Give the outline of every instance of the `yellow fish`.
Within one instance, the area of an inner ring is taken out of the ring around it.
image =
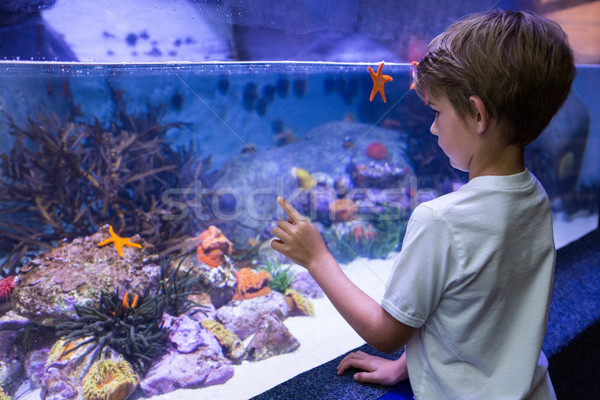
[[[299,186],[303,189],[308,190],[315,186],[316,182],[309,172],[301,168],[293,167],[291,171],[292,176],[298,180]]]

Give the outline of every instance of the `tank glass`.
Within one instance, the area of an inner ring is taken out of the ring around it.
[[[293,2],[257,1],[253,7],[234,1],[118,2],[46,1],[20,7],[9,1],[0,14],[7,27],[0,30],[0,145],[0,388],[13,398],[95,398],[117,392],[128,398],[249,398],[364,343],[346,324],[305,271],[270,249],[271,229],[284,216],[274,199],[282,194],[319,228],[326,243],[347,274],[372,297],[380,299],[411,212],[420,203],[460,188],[467,176],[451,167],[428,129],[434,116],[410,88],[411,61],[419,59],[429,40],[452,20],[490,5],[466,0],[432,13],[433,1],[398,8],[395,2],[382,1],[377,11],[362,2]],[[594,89],[600,80],[599,58],[587,46],[585,33],[574,32],[579,70],[570,97],[542,135],[526,151],[526,165],[544,185],[552,206],[557,249],[598,228],[600,169],[600,102]],[[534,8],[558,20],[567,29],[591,5],[587,3],[501,2],[503,7]],[[370,100],[373,84],[369,70],[378,71],[393,78]],[[432,23],[415,23],[426,14]],[[318,13],[323,9],[338,9],[338,13]]]

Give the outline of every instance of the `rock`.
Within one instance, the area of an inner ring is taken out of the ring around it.
[[[256,334],[246,348],[247,359],[251,361],[259,361],[274,356],[291,352],[298,348],[300,344],[296,338],[292,336],[287,328],[276,314],[268,314],[263,316],[258,325]]]
[[[46,400],[60,400],[75,399],[79,392],[77,388],[78,386],[72,383],[61,374],[61,370],[54,368],[46,372],[42,384],[42,390],[40,394],[40,398]]]
[[[210,294],[206,292],[202,292],[198,294],[193,294],[188,296],[188,300],[193,301],[193,302],[202,306],[202,312],[196,307],[190,309],[186,314],[187,315],[194,320],[199,321],[209,319],[213,319],[216,309],[211,300]]]
[[[154,292],[160,279],[161,267],[155,263],[156,256],[145,257],[141,249],[124,247],[124,258],[120,257],[112,244],[100,247],[96,244],[109,237],[107,225],[94,235],[75,239],[71,242],[63,241],[54,249],[29,262],[23,269],[17,280],[17,284],[11,295],[11,304],[16,313],[42,325],[56,326],[62,319],[76,317],[74,305],[96,306],[102,292],[112,294],[116,289],[122,294],[129,292],[144,296]],[[145,241],[136,235],[130,241],[146,246]]]
[[[293,167],[306,169],[310,173],[325,171],[335,180],[346,175],[346,168],[351,162],[357,165],[371,164],[372,160],[364,153],[370,141],[359,140],[367,131],[371,141],[377,141],[386,146],[388,153],[388,162],[403,172],[403,177],[414,176],[406,155],[406,135],[397,132],[391,135],[389,130],[374,126],[353,122],[339,122],[324,124],[309,131],[295,142],[281,147],[275,147],[261,152],[260,157],[238,156],[227,161],[220,170],[222,174],[212,187],[215,192],[230,193],[236,198],[235,209],[230,213],[237,217],[221,221],[221,229],[233,243],[246,243],[249,238],[259,237],[275,217],[284,218],[274,199],[277,194],[285,194],[290,202],[297,196],[298,181],[291,173]],[[349,151],[342,145],[346,136],[356,142],[353,151]],[[408,188],[409,180],[399,176],[395,181],[401,188]]]
[[[181,388],[195,388],[224,383],[233,376],[233,368],[230,361],[224,357],[219,341],[211,332],[203,328],[200,322],[194,320],[186,315],[176,318],[164,315],[165,327],[171,330],[169,337],[172,347],[169,352],[162,356],[152,367],[140,383],[141,388],[148,397],[169,392]]]
[[[268,295],[247,300],[233,301],[218,309],[216,313],[217,320],[227,328],[234,332],[242,341],[256,332],[259,322],[264,315],[272,313],[277,315],[282,319],[288,318],[288,307],[283,294],[272,290]]]
[[[10,310],[0,318],[0,331],[7,330],[18,330],[24,328],[30,321],[26,318],[21,316],[14,312],[14,310]]]
[[[290,288],[298,292],[302,296],[314,299],[321,298],[324,296],[324,293],[310,274],[306,271],[302,271],[295,274],[290,285]]]
[[[214,269],[201,262],[194,254],[184,259],[180,267],[180,272],[186,272],[191,269],[190,275],[200,277],[198,285],[198,290],[209,294],[211,303],[218,308],[230,301],[234,296],[236,288],[236,280],[234,271],[229,263],[215,268]],[[175,262],[172,266],[176,266]]]
[[[41,380],[41,392],[40,397],[43,399],[64,400],[69,399],[74,399],[81,394],[82,384],[82,380],[87,370],[91,365],[91,357],[93,351],[88,354],[84,355],[95,343],[84,345],[68,353],[67,352],[79,344],[84,342],[88,338],[83,338],[74,340],[68,344],[63,340],[58,340],[50,350],[45,366],[45,370]],[[102,359],[118,359],[119,355],[106,346],[103,352]]]
[[[13,331],[0,331],[0,386],[4,386],[11,382],[20,380],[18,377],[19,372],[23,364],[23,357],[21,353],[21,345],[18,333]]]
[[[224,355],[235,363],[241,363],[245,354],[245,349],[243,344],[237,335],[225,327],[217,321],[208,319],[201,322],[202,326],[216,337],[222,348]]]
[[[173,321],[170,331],[169,338],[179,353],[190,353],[202,346],[215,346],[213,334],[212,336],[204,329],[202,327],[200,323],[192,319],[189,316],[185,315]]]
[[[24,369],[25,367],[25,373],[27,377],[30,381],[33,388],[41,387],[42,383],[42,379],[44,374],[46,361],[47,361],[50,351],[50,347],[45,347],[28,352],[25,356]]]
[[[202,346],[192,353],[181,353],[174,349],[162,357],[148,372],[144,379],[140,382],[140,386],[146,396],[153,396],[170,392],[182,388],[197,388],[224,383],[233,376],[234,371],[230,361],[223,357],[216,339],[210,334],[217,346],[218,352],[211,346]]]

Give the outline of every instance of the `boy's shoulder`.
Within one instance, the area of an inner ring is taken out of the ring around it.
[[[458,222],[470,220],[475,216],[482,218],[493,218],[496,214],[504,215],[512,209],[531,209],[537,207],[541,201],[547,201],[547,195],[533,174],[526,170],[519,174],[504,176],[484,176],[475,178],[455,191],[420,204],[412,213],[416,216],[429,216],[433,219],[453,220]]]

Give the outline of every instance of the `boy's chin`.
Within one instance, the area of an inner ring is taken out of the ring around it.
[[[449,159],[450,163],[451,166],[456,169],[462,172],[469,172],[468,167],[466,167],[456,164],[453,160]]]

